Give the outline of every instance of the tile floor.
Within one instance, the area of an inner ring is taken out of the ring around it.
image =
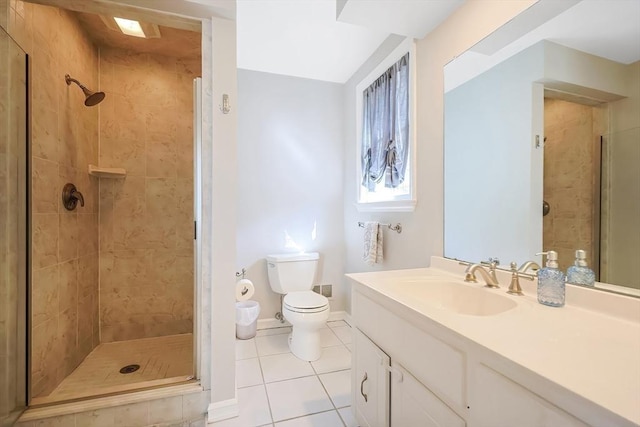
[[[291,328],[259,330],[255,338],[248,340],[236,340],[236,364],[239,410],[239,417],[214,423],[214,427],[255,427],[259,426],[290,427],[353,427],[357,426],[350,407],[351,361],[351,327],[343,321],[329,322],[321,332],[323,352],[319,360],[312,362],[306,362],[296,358],[290,351],[287,342]]]

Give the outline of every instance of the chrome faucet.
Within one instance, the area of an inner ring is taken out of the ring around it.
[[[469,265],[465,271],[465,282],[470,282],[477,283],[477,279],[475,275],[476,272],[479,272],[481,276],[482,276],[486,283],[486,287],[495,288],[499,288],[499,283],[495,273],[496,268],[497,264],[496,260],[492,260],[488,264],[482,263],[478,263]],[[485,268],[488,267],[488,270]]]

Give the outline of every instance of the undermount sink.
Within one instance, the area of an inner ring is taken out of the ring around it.
[[[412,296],[436,308],[451,311],[459,314],[477,316],[490,316],[499,314],[515,308],[518,304],[512,298],[499,294],[494,290],[458,283],[448,280],[436,280],[430,278],[413,279],[396,282],[396,286],[400,287],[405,291],[410,292]]]

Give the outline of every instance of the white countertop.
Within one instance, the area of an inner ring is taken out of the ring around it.
[[[516,301],[516,307],[503,313],[489,316],[462,315],[433,305],[394,283],[408,278],[441,277],[447,281],[456,281],[465,286],[483,288],[483,283],[465,283],[460,272],[453,274],[448,267],[458,264],[447,260],[431,263],[448,269],[432,268],[349,274],[350,279],[381,297],[389,298],[478,344],[617,415],[640,426],[640,300],[591,290],[567,290],[567,303],[562,309],[538,304],[535,292],[535,282],[520,279],[525,296],[512,296],[505,293],[511,276],[507,273],[500,273],[501,289],[483,289],[483,291],[500,293]],[[616,304],[623,305],[618,316]]]

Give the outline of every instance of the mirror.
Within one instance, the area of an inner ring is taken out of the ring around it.
[[[445,66],[444,217],[444,256],[474,262],[496,256],[504,266],[515,260],[519,265],[528,260],[543,261],[536,253],[546,250],[557,250],[563,271],[573,263],[576,248],[588,251],[589,265],[597,274],[597,286],[640,295],[640,275],[634,273],[640,250],[640,76],[640,1],[616,0],[615,7],[607,0],[563,1],[565,10],[548,11],[550,2],[541,1]],[[514,28],[535,28],[527,33],[513,38]],[[548,207],[548,215],[542,216],[545,201]],[[532,22],[546,16],[543,22]]]

